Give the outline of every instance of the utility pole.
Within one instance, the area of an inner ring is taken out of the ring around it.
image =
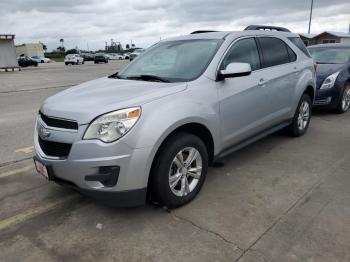
[[[310,15],[309,21],[308,34],[310,34],[311,24],[312,18],[313,8],[313,4],[314,0],[311,0],[311,4]]]

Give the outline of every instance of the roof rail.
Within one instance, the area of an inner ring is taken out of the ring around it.
[[[288,32],[292,32],[286,28],[275,26],[256,25],[251,25],[247,27],[243,30],[264,30],[277,31]]]
[[[219,31],[209,30],[196,30],[198,31],[194,31],[189,34],[197,34],[206,33],[217,32]]]

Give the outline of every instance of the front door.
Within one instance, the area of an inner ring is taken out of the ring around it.
[[[217,82],[217,86],[220,102],[221,129],[223,141],[223,148],[227,148],[253,136],[262,131],[266,128],[266,122],[270,111],[266,100],[268,93],[266,92],[268,83],[265,73],[261,69],[261,63],[256,41],[254,37],[239,39],[231,46],[224,58],[220,66],[220,70],[225,69],[228,64],[234,62],[250,63],[252,70],[251,75],[224,79],[224,80]]]

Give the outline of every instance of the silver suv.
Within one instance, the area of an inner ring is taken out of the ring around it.
[[[59,93],[47,99],[40,109],[35,130],[35,164],[39,173],[49,179],[100,200],[118,206],[132,206],[142,204],[149,198],[171,208],[178,207],[192,200],[200,190],[206,178],[207,168],[219,159],[267,135],[285,127],[292,136],[302,136],[308,130],[315,91],[315,75],[314,64],[298,36],[284,29],[249,27],[248,30],[237,32],[198,32],[188,35],[164,40],[151,47],[122,70],[114,75],[87,82]]]

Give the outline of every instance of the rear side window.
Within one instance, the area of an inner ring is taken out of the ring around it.
[[[290,62],[293,62],[297,60],[297,56],[291,48],[286,44],[286,46],[288,53]]]
[[[286,45],[283,41],[277,38],[271,37],[258,37],[264,60],[263,62],[263,66],[264,68],[289,63],[289,55],[287,50]]]
[[[296,37],[288,37],[288,39],[304,53],[307,57],[311,58],[311,56],[308,51],[304,43],[301,39],[302,38]]]
[[[221,69],[225,69],[228,64],[235,62],[248,63],[250,64],[253,71],[259,69],[260,69],[260,59],[256,43],[254,38],[246,38],[236,42],[230,49],[226,55],[221,65]]]

